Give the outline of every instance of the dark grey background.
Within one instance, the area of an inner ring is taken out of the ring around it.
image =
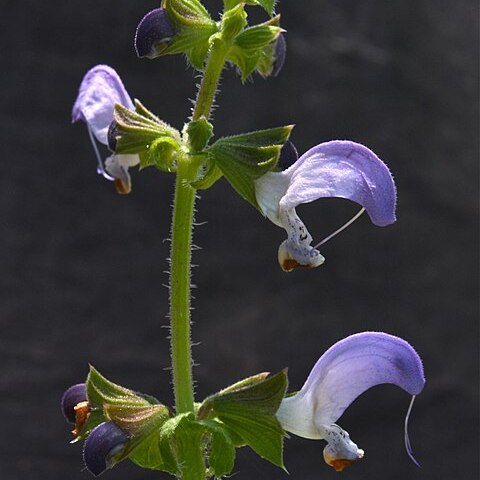
[[[366,216],[322,250],[327,261],[319,270],[282,273],[276,262],[276,250],[285,233],[261,217],[222,181],[201,195],[196,220],[209,223],[195,229],[195,243],[204,249],[194,253],[195,271],[194,334],[198,400],[243,376],[289,366],[292,389],[298,389],[319,355],[338,339],[361,330],[383,330],[410,340],[423,358],[428,384],[414,407],[411,425],[412,444],[423,469],[415,468],[404,452],[402,422],[410,398],[392,385],[379,387],[362,396],[338,421],[366,451],[366,459],[343,473],[343,479],[476,479],[478,474],[478,241],[477,2],[470,0],[284,0],[280,8],[288,35],[288,58],[281,77],[265,81],[258,78],[242,87],[232,68],[225,73],[214,119],[217,136],[296,122],[293,140],[301,151],[328,139],[347,138],[367,144],[387,162],[395,176],[399,192],[398,223],[383,230],[371,225]],[[112,185],[95,174],[95,159],[83,125],[70,126],[70,111],[83,73],[96,63],[108,63],[118,70],[131,94],[179,129],[188,115],[196,78],[180,56],[153,61],[137,60],[131,45],[137,21],[157,3],[145,0],[59,1],[2,2],[1,144],[3,161],[0,176],[1,255],[0,376],[0,478],[12,480],[85,480],[79,446],[69,446],[69,431],[57,405],[64,388],[85,378],[89,361],[113,380],[172,404],[166,322],[168,295],[165,287],[173,178],[150,169],[133,173],[134,191],[129,197],[115,195]],[[322,462],[323,443],[293,437],[286,442],[285,458],[290,477],[243,449],[238,455],[235,479],[331,479],[340,477]],[[300,209],[315,239],[321,239],[357,211],[355,205],[339,200],[324,200]],[[105,479],[151,479],[168,477],[124,463],[105,475]]]

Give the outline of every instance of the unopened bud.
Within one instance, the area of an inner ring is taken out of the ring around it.
[[[160,55],[165,48],[167,44],[176,33],[169,20],[166,10],[162,8],[158,8],[151,11],[145,15],[137,26],[134,43],[137,54],[139,58],[146,57],[152,59]]]
[[[287,140],[281,149],[277,165],[278,170],[282,171],[285,170],[295,163],[298,159],[298,152],[294,144],[289,140]]]
[[[72,386],[67,389],[63,395],[61,401],[61,409],[64,416],[67,421],[71,423],[76,423],[76,417],[75,408],[78,404],[87,400],[86,387],[85,383],[81,383]]]
[[[96,476],[100,475],[106,470],[113,467],[116,463],[115,458],[122,453],[129,438],[114,422],[108,421],[101,424],[94,428],[86,440],[84,445],[83,456],[85,464],[90,473]]]

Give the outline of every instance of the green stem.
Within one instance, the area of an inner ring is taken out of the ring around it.
[[[177,173],[172,224],[171,262],[170,292],[171,340],[172,370],[176,409],[177,414],[194,411],[194,401],[192,371],[191,340],[190,335],[190,280],[192,229],[195,195],[195,190],[186,183],[190,179],[188,164],[184,161],[179,161]]]
[[[176,414],[194,412],[194,400],[192,366],[190,316],[190,282],[192,231],[195,196],[195,189],[188,184],[195,176],[197,167],[186,154],[178,160],[172,225],[170,299],[172,372],[176,410]],[[196,101],[192,120],[197,120],[202,116],[209,117],[216,90],[224,65],[227,48],[224,42],[218,39],[213,46],[205,70]]]
[[[216,39],[213,43],[197,97],[192,117],[193,122],[203,116],[208,119],[210,115],[211,110],[221,73],[224,67],[226,54],[228,49],[228,47],[224,41],[220,39]]]
[[[195,178],[199,163],[191,156],[185,153],[177,161],[177,169],[172,226],[170,293],[170,308],[172,369],[176,414],[194,412],[194,398],[191,345],[191,322],[190,318],[191,282],[190,277],[193,217],[196,190],[190,186],[190,182]],[[226,44],[218,38],[213,44],[195,104],[192,120],[197,120],[203,116],[209,118],[221,73],[224,67],[227,48]],[[186,459],[185,470],[177,476],[180,480],[205,480],[205,467],[202,455]]]

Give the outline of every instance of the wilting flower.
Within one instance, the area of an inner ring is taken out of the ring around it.
[[[379,384],[390,383],[398,386],[413,396],[405,423],[405,442],[408,454],[414,460],[408,439],[407,422],[413,400],[423,389],[425,382],[422,364],[418,354],[406,341],[394,336],[378,332],[362,332],[348,337],[336,343],[322,355],[315,365],[302,388],[298,393],[283,400],[276,416],[285,430],[299,436],[310,439],[323,439],[328,442],[324,450],[324,460],[337,470],[341,470],[353,462],[362,458],[364,453],[350,438],[348,434],[335,423],[345,410],[357,397],[370,388]]]
[[[134,105],[121,80],[116,71],[107,65],[97,65],[88,71],[81,83],[78,96],[72,110],[72,122],[83,120],[87,125],[91,141],[97,156],[98,164],[97,172],[107,179],[115,182],[116,189],[120,193],[129,193],[131,189],[131,181],[128,168],[139,164],[139,156],[130,154],[113,154],[106,159],[104,168],[99,151],[95,142],[95,138],[101,143],[108,146],[112,143],[109,139],[109,130],[112,124],[115,104],[118,103],[133,111]]]
[[[269,172],[255,181],[255,192],[258,203],[263,212],[272,222],[286,230],[288,238],[280,245],[278,255],[280,264],[285,271],[289,271],[298,266],[314,268],[322,264],[325,260],[315,246],[311,246],[312,238],[305,225],[297,215],[295,209],[298,205],[326,197],[334,197],[350,199],[361,205],[368,213],[372,222],[378,226],[385,226],[395,222],[396,191],[393,179],[386,165],[370,150],[364,146],[350,141],[330,141],[316,146],[306,152],[292,165],[283,172]]]
[[[93,475],[97,476],[104,472],[105,470],[114,466],[116,462],[116,457],[122,453],[129,439],[129,438],[113,421],[107,421],[95,427],[91,432],[85,442],[83,453],[84,462],[87,468]]]
[[[175,32],[168,18],[167,11],[163,8],[156,8],[145,15],[137,26],[134,43],[137,54],[139,58],[146,57],[152,59],[158,56],[165,48],[167,44],[175,34]]]

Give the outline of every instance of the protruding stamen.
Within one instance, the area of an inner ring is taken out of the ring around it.
[[[421,467],[418,461],[415,459],[413,455],[413,451],[411,446],[408,431],[408,423],[409,419],[413,406],[415,398],[415,395],[413,395],[410,403],[408,409],[405,419],[404,428],[404,434],[405,446],[407,453],[410,458],[419,468]]]
[[[89,136],[95,153],[97,158],[97,173],[101,175],[106,179],[110,181],[114,181],[114,177],[111,176],[107,173],[103,164],[102,158],[98,149],[95,138],[91,129],[89,125],[87,125]]]
[[[324,239],[314,246],[315,249],[324,244],[340,233],[348,227],[353,223],[364,213],[365,209],[365,208],[362,207],[353,217],[342,226]]]

